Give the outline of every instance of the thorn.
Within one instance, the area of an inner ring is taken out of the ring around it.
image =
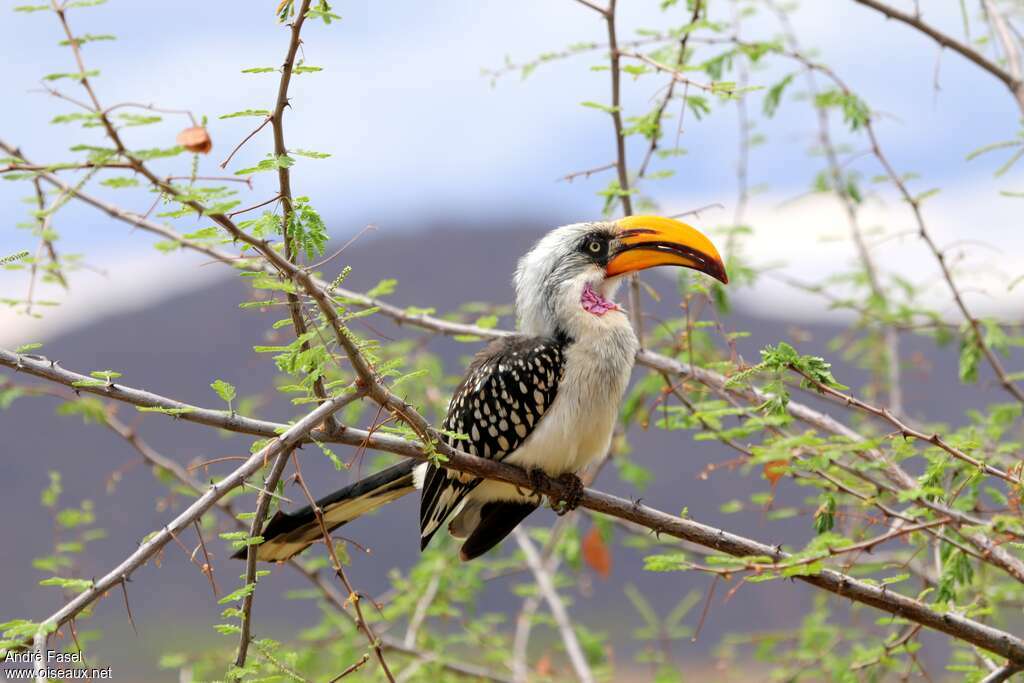
[[[126,582],[130,580],[126,575],[122,575],[120,584],[121,585],[126,609],[130,623],[136,636],[138,636],[138,631],[130,608],[126,586]]]

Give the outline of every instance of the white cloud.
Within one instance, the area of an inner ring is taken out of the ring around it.
[[[1019,217],[1021,200],[998,195],[985,183],[952,185],[923,203],[926,227],[955,270],[955,280],[974,315],[994,315],[1014,322],[1024,308],[1024,283],[1012,286],[1024,273],[1024,234]],[[751,203],[745,222],[754,228],[753,234],[742,239],[743,252],[752,263],[771,268],[777,275],[804,283],[817,283],[855,269],[859,263],[844,208],[832,195],[812,195],[793,201],[779,195],[756,197]],[[921,286],[919,306],[943,313],[949,320],[962,321],[934,255],[917,235],[917,225],[908,204],[869,198],[859,211],[859,225],[872,246],[871,255],[886,282],[893,275]],[[760,278],[756,286],[736,293],[738,306],[759,315],[795,321],[845,320],[850,313],[830,310],[830,302],[820,296],[800,291],[772,276]],[[694,222],[706,226],[723,223],[723,212],[708,211]],[[685,210],[698,205],[691,199],[674,201],[672,206]],[[835,295],[842,295],[842,286],[830,290]]]
[[[160,255],[151,249],[141,252],[131,248],[106,253],[90,260],[91,269],[72,273],[70,291],[66,292],[56,284],[40,284],[34,298],[60,302],[58,307],[36,307],[42,318],[24,315],[24,307],[0,309],[0,347],[13,348],[27,343],[44,342],[116,314],[126,314],[149,307],[180,294],[222,282],[227,274],[221,265],[201,265],[209,260],[193,254]],[[24,298],[28,285],[28,275],[22,271],[0,271],[0,290],[12,298]]]

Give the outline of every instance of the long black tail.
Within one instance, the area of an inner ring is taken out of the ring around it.
[[[408,459],[349,485],[317,501],[317,506],[321,508],[328,530],[333,530],[383,505],[414,491],[413,472],[416,461]],[[322,531],[311,506],[307,506],[292,513],[277,512],[266,525],[262,534],[264,541],[256,547],[257,559],[263,561],[283,561],[289,559],[323,537]],[[246,547],[232,555],[238,560],[246,558]]]

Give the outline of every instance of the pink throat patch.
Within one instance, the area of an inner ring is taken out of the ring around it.
[[[590,283],[585,283],[581,298],[581,306],[588,312],[598,316],[602,316],[611,311],[621,311],[622,309],[615,303],[604,298],[597,292],[593,288]]]

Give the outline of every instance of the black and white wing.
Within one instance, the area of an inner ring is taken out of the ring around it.
[[[453,397],[443,426],[446,431],[467,436],[468,440],[444,437],[447,444],[481,457],[502,460],[517,449],[532,432],[554,400],[563,371],[565,342],[559,339],[514,336],[495,340],[477,355]],[[463,500],[482,480],[428,465],[422,490],[420,513],[421,549],[425,548],[434,534]]]

